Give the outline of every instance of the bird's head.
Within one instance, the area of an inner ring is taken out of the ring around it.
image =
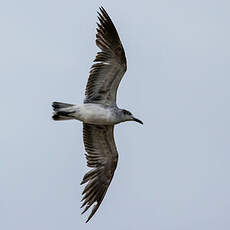
[[[133,121],[137,122],[141,124],[142,124],[144,123],[140,120],[134,117],[131,112],[128,111],[123,109],[122,112],[122,117],[124,121]]]

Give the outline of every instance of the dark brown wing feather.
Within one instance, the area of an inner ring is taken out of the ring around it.
[[[101,50],[101,52],[98,52],[94,62],[96,62],[91,68],[89,77],[85,93],[86,97],[85,99],[85,103],[93,102],[94,103],[99,103],[103,104],[110,105],[116,104],[116,99],[117,89],[122,78],[127,68],[126,61],[125,53],[117,32],[115,26],[103,7],[101,6],[98,18],[100,23],[96,25],[98,25],[96,37],[96,44]]]
[[[86,222],[88,222],[95,213],[99,207],[104,197],[112,179],[117,165],[118,155],[116,147],[114,140],[114,133],[113,135],[114,126],[104,126],[85,124],[84,122],[83,127],[83,138],[86,152],[87,152],[86,156],[87,160],[87,165],[93,169],[86,173],[81,183],[82,184],[87,183],[82,194],[83,196],[82,200],[83,202],[82,207],[86,206],[82,214],[90,208],[92,204],[96,203],[93,208],[91,213],[88,218]]]

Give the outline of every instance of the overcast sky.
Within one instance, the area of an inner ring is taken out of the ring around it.
[[[230,141],[230,13],[230,2],[222,0],[195,0],[191,1],[173,0],[143,0],[139,1],[127,0],[106,1],[48,0],[33,1],[25,0],[0,2],[0,75],[1,79],[0,90],[1,105],[0,128],[0,229],[5,230],[23,229],[28,230],[124,229],[189,230],[230,230]],[[125,49],[128,63],[128,70],[120,85],[118,95],[118,106],[128,109],[137,117],[144,121],[144,126],[131,122],[118,125],[115,130],[115,137],[119,154],[118,166],[111,185],[101,206],[91,222],[85,224],[88,215],[80,215],[80,201],[83,188],[80,184],[82,177],[87,170],[82,137],[82,124],[77,121],[54,122],[51,118],[51,101],[60,101],[78,104],[82,103],[89,70],[96,53],[95,37],[97,16],[96,12],[101,4],[107,10],[117,28]]]

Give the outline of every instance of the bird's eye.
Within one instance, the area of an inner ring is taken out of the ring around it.
[[[123,113],[126,115],[132,115],[129,111],[125,110],[123,110]]]

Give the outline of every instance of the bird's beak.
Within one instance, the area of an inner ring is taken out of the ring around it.
[[[134,117],[133,116],[133,121],[137,122],[143,125],[143,122],[140,120]]]

